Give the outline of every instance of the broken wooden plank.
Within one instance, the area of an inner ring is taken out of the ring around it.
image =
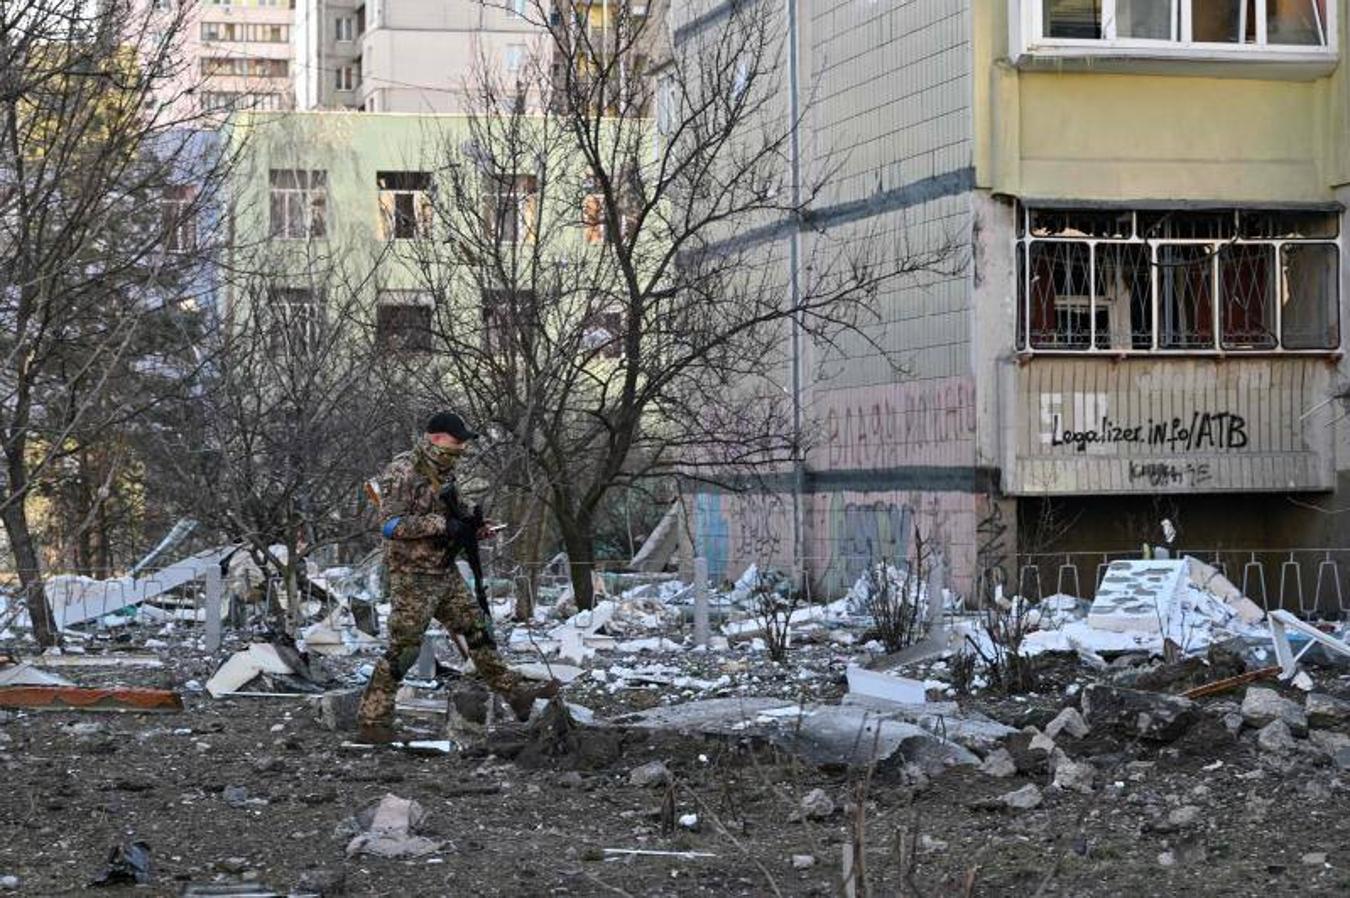
[[[37,686],[12,686],[0,688],[0,707],[53,710],[120,711],[159,713],[181,712],[183,708],[181,697],[171,690],[117,687]]]
[[[1200,685],[1180,694],[1187,699],[1194,699],[1218,694],[1249,683],[1277,676],[1281,670],[1280,665],[1276,665],[1246,672],[1242,674]]]

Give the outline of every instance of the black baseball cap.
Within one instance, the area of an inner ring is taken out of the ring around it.
[[[459,415],[448,411],[444,411],[434,415],[428,422],[426,428],[426,433],[444,433],[463,441],[478,439],[479,434],[470,429]]]

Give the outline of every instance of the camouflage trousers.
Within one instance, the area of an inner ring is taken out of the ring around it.
[[[358,714],[361,725],[389,725],[393,720],[396,692],[403,677],[414,665],[419,655],[424,634],[433,616],[451,633],[463,636],[479,676],[495,691],[508,694],[522,682],[521,677],[507,667],[494,648],[477,603],[457,570],[434,573],[391,570],[389,576],[391,611],[388,622],[389,640],[385,654],[378,662],[362,697]]]

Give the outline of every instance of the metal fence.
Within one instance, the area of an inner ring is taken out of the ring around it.
[[[1266,611],[1282,607],[1305,618],[1338,619],[1350,618],[1350,549],[1337,548],[1263,549],[1170,549],[1171,558],[1180,558],[1188,555],[1210,565]],[[1005,589],[1035,600],[1059,592],[1092,600],[1111,562],[1140,558],[1139,549],[1117,551],[1053,553],[1017,556],[1017,583],[1005,585]]]

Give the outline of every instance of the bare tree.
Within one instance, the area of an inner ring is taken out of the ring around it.
[[[846,333],[863,340],[880,285],[945,263],[951,251],[920,253],[853,235],[847,243],[816,234],[797,270],[805,273],[795,293],[787,291],[787,261],[773,235],[809,224],[811,205],[830,181],[830,164],[795,178],[789,162],[796,126],[784,102],[785,33],[776,4],[740,3],[696,46],[670,47],[661,19],[637,14],[626,1],[597,6],[580,0],[535,1],[528,14],[541,34],[530,61],[508,73],[485,61],[469,85],[469,139],[448,142],[440,149],[433,203],[439,233],[421,244],[421,271],[436,301],[449,378],[426,381],[425,389],[489,422],[495,478],[545,502],[569,557],[578,606],[590,607],[597,521],[607,496],[673,474],[724,484],[748,469],[782,469],[803,454],[787,382],[793,334],[827,347]]]
[[[0,4],[0,276],[5,284],[0,296],[0,510],[37,640],[43,647],[60,641],[42,587],[41,554],[34,540],[26,499],[60,462],[89,444],[87,439],[136,417],[156,397],[127,390],[111,400],[113,385],[155,364],[140,354],[174,331],[175,314],[199,300],[208,253],[182,239],[208,205],[228,165],[211,151],[168,87],[182,70],[177,38],[188,27],[185,10],[134,12],[127,3],[74,3],[64,0]]]
[[[317,239],[277,243],[261,239],[234,246],[224,278],[231,299],[221,315],[211,317],[201,340],[210,361],[185,387],[159,433],[155,470],[175,485],[178,505],[220,539],[241,542],[261,569],[278,579],[284,595],[285,628],[294,630],[307,584],[306,561],[325,548],[361,546],[371,540],[373,516],[363,485],[388,459],[392,451],[408,446],[408,420],[396,371],[385,369],[380,355],[405,334],[378,327],[373,283],[383,260]],[[312,236],[321,233],[322,209],[315,205],[305,226]]]

